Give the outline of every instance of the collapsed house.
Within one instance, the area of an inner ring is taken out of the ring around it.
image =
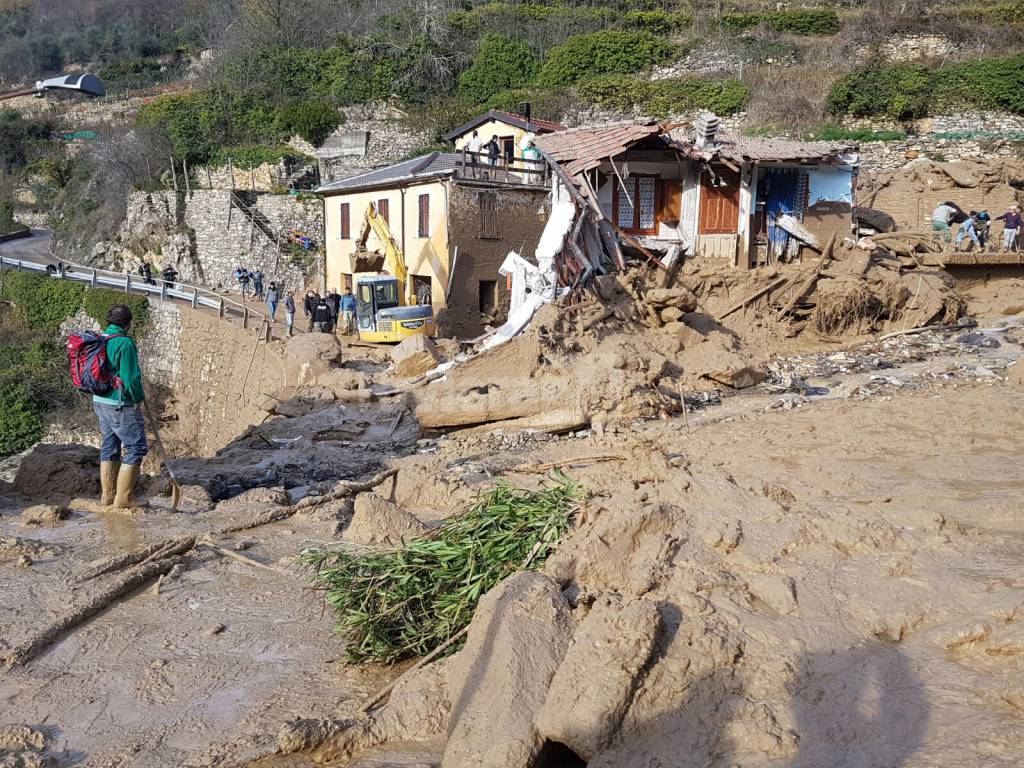
[[[360,260],[361,247],[372,251],[381,244],[356,242],[365,213],[371,203],[391,227],[420,303],[432,303],[441,333],[469,338],[499,324],[529,302],[512,329],[520,329],[539,304],[587,286],[594,276],[624,270],[630,260],[647,260],[668,271],[685,260],[703,260],[744,269],[793,260],[806,248],[819,252],[833,234],[843,236],[850,231],[858,159],[853,144],[780,140],[732,136],[719,131],[717,117],[705,114],[693,128],[643,121],[566,130],[557,124],[491,110],[449,133],[459,152],[437,152],[326,185],[317,190],[325,199],[327,287],[340,288],[366,267]],[[470,151],[468,141],[473,131],[500,136],[503,145],[498,158]]]
[[[719,131],[717,117],[704,115],[693,129],[651,122],[616,124],[570,130],[536,137],[535,143],[556,172],[557,181],[568,188],[609,245],[611,261],[622,261],[609,234],[613,232],[619,245],[634,249],[669,266],[678,256],[713,260],[746,269],[795,258],[804,245],[819,250],[833,233],[849,233],[858,163],[855,145],[847,143],[807,142],[736,136]],[[599,268],[588,249],[597,241],[585,235],[579,244],[591,267]]]

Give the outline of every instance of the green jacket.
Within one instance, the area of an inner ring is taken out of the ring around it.
[[[94,396],[93,401],[115,405],[122,404],[137,405],[142,403],[145,398],[142,383],[142,377],[135,342],[128,336],[110,339],[107,343],[106,351],[109,364],[124,385],[120,392],[116,391],[108,397]],[[118,325],[111,324],[103,331],[104,335],[128,333]]]

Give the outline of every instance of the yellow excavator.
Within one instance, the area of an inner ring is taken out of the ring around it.
[[[371,202],[367,209],[360,235],[356,242],[356,263],[376,262],[374,272],[358,272],[352,276],[356,301],[356,324],[360,341],[384,343],[397,343],[416,334],[436,335],[432,305],[418,304],[405,264],[403,252],[398,246],[386,221]],[[385,251],[382,262],[379,254],[366,254],[366,243],[371,231],[375,234]]]

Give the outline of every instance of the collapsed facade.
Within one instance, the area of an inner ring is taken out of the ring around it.
[[[548,161],[560,169],[559,180],[592,210],[587,214],[615,232],[622,243],[659,254],[658,259],[669,265],[679,256],[717,260],[746,269],[795,257],[803,244],[818,248],[834,233],[849,233],[858,162],[855,145],[846,143],[806,142],[727,135],[717,132],[717,119],[709,115],[699,120],[695,130],[653,122],[620,124],[570,130],[537,137],[535,143]]]

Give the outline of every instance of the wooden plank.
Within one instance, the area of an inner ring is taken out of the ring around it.
[[[751,303],[763,295],[788,282],[789,278],[783,277],[775,281],[764,287],[735,304],[719,315],[719,319],[722,319]]]
[[[796,293],[779,312],[776,317],[777,320],[782,320],[785,316],[791,312],[797,303],[804,295],[816,282],[823,268],[831,261],[836,240],[836,233],[834,232],[825,248],[821,259],[811,274]]]

